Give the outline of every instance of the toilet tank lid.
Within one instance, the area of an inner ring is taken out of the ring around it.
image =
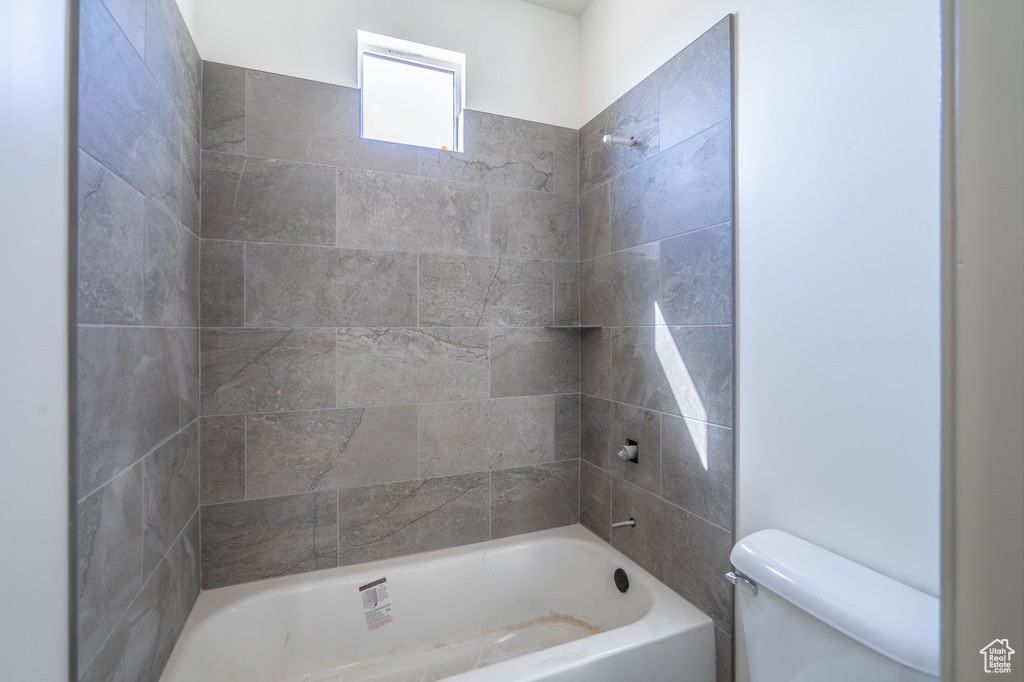
[[[938,599],[815,545],[780,530],[768,529],[751,534],[736,544],[731,553],[731,562],[739,572],[813,616],[864,645],[897,662],[915,670],[937,677],[939,673],[940,612]]]

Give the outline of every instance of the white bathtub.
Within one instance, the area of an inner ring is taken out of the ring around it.
[[[453,682],[521,682],[543,680],[566,682],[714,682],[714,630],[711,619],[580,525],[445,550],[205,591],[199,597],[160,681],[165,682],[426,682],[443,679]],[[623,594],[616,588],[612,574],[621,566],[627,573],[630,588]]]

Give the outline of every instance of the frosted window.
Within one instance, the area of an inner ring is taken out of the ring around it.
[[[366,138],[433,148],[454,150],[456,146],[456,81],[454,72],[425,65],[364,53],[362,68],[362,136]]]

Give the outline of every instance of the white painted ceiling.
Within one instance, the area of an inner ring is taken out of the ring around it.
[[[550,9],[570,15],[578,17],[592,4],[593,0],[522,0],[525,2]]]

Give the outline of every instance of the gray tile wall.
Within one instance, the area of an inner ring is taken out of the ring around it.
[[[731,680],[732,588],[723,577],[730,569],[733,517],[732,377],[733,229],[731,42],[731,17],[727,17],[580,130],[580,324],[602,326],[580,331],[581,420],[580,521],[712,617],[715,623],[719,681]],[[638,442],[639,462],[623,462],[616,454],[627,438]],[[639,140],[636,147],[605,146],[600,138],[607,133]],[[637,527],[610,531],[610,523],[633,517]]]
[[[202,585],[206,588],[470,543],[579,522],[579,331],[548,327],[579,324],[578,136],[575,131],[471,111],[466,114],[465,153],[450,153],[359,139],[359,91],[208,62],[203,67],[201,277],[201,487]]]
[[[77,677],[82,680],[156,681],[199,593],[200,397],[199,387],[200,193],[199,120],[202,64],[174,0],[80,0],[77,338],[78,354],[77,546],[78,562]]]

